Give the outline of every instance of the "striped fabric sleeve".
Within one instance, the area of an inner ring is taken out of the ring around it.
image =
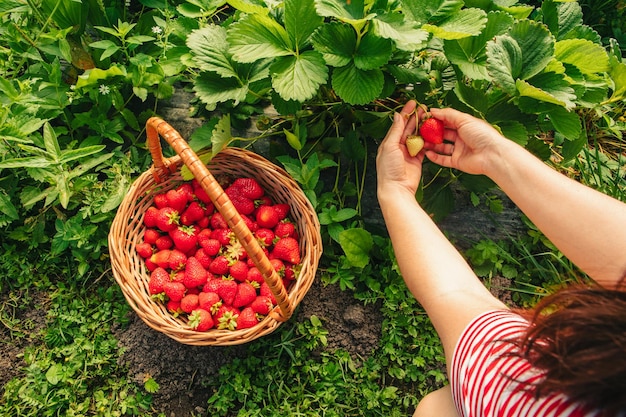
[[[553,394],[536,399],[529,388],[542,378],[542,374],[535,369],[526,361],[513,354],[515,346],[507,341],[523,334],[529,325],[527,321],[515,313],[505,310],[485,312],[473,320],[464,331],[457,344],[450,369],[450,381],[453,398],[460,417],[512,417],[522,416],[545,417],[592,417],[601,416],[598,411],[585,409],[581,404],[573,402],[563,394]]]

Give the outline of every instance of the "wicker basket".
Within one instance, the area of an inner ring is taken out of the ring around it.
[[[313,283],[322,249],[319,222],[312,206],[295,181],[282,169],[256,154],[240,148],[227,148],[215,155],[208,165],[204,164],[175,129],[161,119],[154,117],[147,121],[147,140],[154,164],[151,169],[143,173],[132,185],[120,206],[112,224],[108,239],[113,273],[127,301],[143,321],[152,328],[182,343],[192,345],[234,345],[248,342],[271,332],[290,317]],[[173,316],[162,303],[151,299],[148,288],[149,274],[144,261],[136,252],[136,245],[142,242],[144,230],[143,217],[147,208],[153,204],[153,197],[157,194],[178,186],[183,180],[180,168],[182,162],[186,165],[210,197],[216,208],[223,216],[240,242],[262,273],[277,301],[277,307],[253,328],[232,331],[214,329],[204,332],[195,331],[188,326],[185,318]],[[296,225],[300,238],[302,265],[299,275],[287,292],[280,278],[273,269],[267,257],[214,176],[254,177],[276,202],[289,204],[291,208],[290,217]],[[173,158],[164,158],[161,147],[161,137],[167,141],[177,153]]]

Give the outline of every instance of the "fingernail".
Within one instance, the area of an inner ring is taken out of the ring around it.
[[[393,122],[395,123],[399,122],[401,118],[401,115],[399,113],[395,112],[394,111]]]

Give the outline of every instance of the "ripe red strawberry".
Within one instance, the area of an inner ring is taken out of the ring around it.
[[[191,226],[178,226],[178,227],[170,231],[169,234],[174,244],[174,247],[178,249],[184,253],[188,253],[193,250],[197,249],[197,229]]]
[[[264,191],[260,184],[253,178],[242,177],[244,178],[238,178],[233,181],[232,186],[236,187],[240,189],[243,196],[253,200],[259,199],[264,195]]]
[[[210,222],[210,218],[206,215],[196,221],[196,225],[201,229],[205,229],[209,227]]]
[[[214,327],[215,324],[213,318],[209,312],[203,309],[199,308],[190,313],[188,319],[188,323],[191,328],[198,331],[206,331]]]
[[[162,231],[167,232],[174,229],[178,226],[180,217],[178,211],[171,207],[162,207],[158,212],[155,219],[157,228]]]
[[[211,238],[218,240],[223,246],[230,244],[231,241],[234,237],[234,233],[229,229],[214,229],[211,234]]]
[[[145,261],[146,268],[151,272],[155,270],[158,266],[158,265],[153,262],[152,262],[150,258],[146,258]]]
[[[256,213],[256,221],[259,227],[264,228],[273,229],[277,225],[280,220],[279,215],[274,206],[269,206],[263,205],[258,207]]]
[[[250,282],[255,282],[261,285],[264,281],[265,282],[264,278],[259,269],[255,266],[249,268],[246,280]]]
[[[159,209],[155,206],[151,206],[146,209],[146,211],[144,214],[143,222],[146,227],[148,228],[152,228],[156,227],[157,222],[156,221],[157,215],[159,211]]]
[[[270,229],[266,228],[259,228],[254,234],[257,239],[261,245],[262,246],[266,247],[272,245],[273,241],[275,237],[275,233]]]
[[[200,263],[204,269],[208,270],[209,266],[213,259],[214,258],[208,255],[207,254],[203,248],[199,248],[199,250],[198,248],[193,256],[200,262]]]
[[[192,201],[194,197],[194,193],[193,186],[188,182],[184,182],[178,186],[176,190],[186,196],[187,201]]]
[[[187,193],[183,190],[179,189],[171,189],[166,192],[167,205],[175,210],[179,213],[183,212],[188,202],[188,197]]]
[[[165,294],[170,300],[177,301],[181,301],[184,297],[186,293],[186,287],[180,282],[172,281],[164,283],[163,288]]]
[[[279,222],[274,229],[274,234],[275,232],[276,237],[282,238],[283,237],[294,237],[295,235],[295,225],[291,222],[286,220],[282,220],[284,221]]]
[[[250,328],[254,327],[259,322],[255,312],[249,307],[242,309],[236,321],[237,326],[236,327],[238,330]]]
[[[169,268],[174,271],[180,270],[184,268],[187,261],[187,256],[181,251],[177,249],[170,250],[170,255],[168,259]]]
[[[153,199],[154,204],[157,209],[161,209],[167,206],[168,205],[167,198],[165,193],[159,193],[154,196]]]
[[[284,277],[285,267],[284,263],[281,259],[275,258],[271,259],[270,258],[270,263],[279,276]]]
[[[256,298],[257,294],[256,290],[250,283],[244,282],[239,282],[236,293],[232,303],[234,307],[238,308],[246,306],[253,302]]]
[[[162,268],[169,268],[169,259],[171,252],[169,249],[166,249],[155,252],[150,258],[150,261]]]
[[[194,224],[205,216],[205,209],[201,206],[199,202],[193,200],[182,213],[180,219],[181,223],[188,226]]]
[[[241,217],[244,222],[250,231],[254,233],[258,228],[258,224],[248,216],[244,214],[240,214]]]
[[[300,265],[286,265],[285,268],[284,272],[284,276],[287,280],[292,281],[296,278],[300,271],[301,267]]]
[[[255,204],[258,208],[259,207],[263,205],[272,205],[274,204],[272,199],[270,196],[266,195],[265,195],[260,198],[255,200]]]
[[[423,120],[419,128],[419,132],[424,141],[436,144],[439,144],[443,142],[444,126],[443,122],[439,120],[432,117],[429,117]]]
[[[208,238],[210,239],[206,239],[199,241],[200,245],[204,251],[208,256],[212,257],[216,256],[219,252],[221,250],[222,246],[221,242],[219,240],[212,238]]]
[[[212,229],[226,229],[229,227],[226,221],[220,212],[215,212],[211,217],[210,221],[210,225]]]
[[[170,281],[170,277],[168,273],[164,268],[158,267],[150,274],[149,283],[148,282],[149,289],[149,293],[152,295],[160,294],[164,291],[163,287],[165,283]]]
[[[198,294],[199,308],[201,308],[208,311],[212,314],[216,314],[218,310],[221,306],[222,302],[219,296],[216,292],[205,292],[203,291]]]
[[[270,312],[273,307],[272,301],[271,301],[270,297],[263,295],[258,295],[255,299],[250,305],[253,311],[261,315],[266,315]]]
[[[238,285],[235,281],[226,279],[221,279],[217,284],[217,292],[220,297],[225,305],[232,306],[233,301],[237,292]]]
[[[288,216],[290,212],[290,208],[289,204],[283,203],[278,203],[273,206],[278,215],[280,221],[284,219]]]
[[[152,244],[155,244],[159,237],[161,237],[161,233],[157,230],[152,228],[149,228],[144,231],[143,240],[144,242]]]
[[[177,271],[170,274],[171,278],[172,281],[179,282],[183,282],[185,274],[185,271],[183,270],[179,271]]]
[[[174,245],[172,239],[168,236],[170,235],[163,235],[165,236],[161,236],[156,240],[155,245],[158,250],[160,250],[171,249]]]
[[[213,277],[208,279],[206,284],[202,287],[202,292],[211,292],[218,293],[218,289],[220,285],[221,278],[217,278]]]
[[[243,282],[247,279],[248,271],[249,269],[246,262],[238,260],[234,262],[229,267],[229,275],[237,281]]]
[[[225,257],[220,255],[215,258],[211,263],[208,269],[212,274],[216,275],[224,275],[228,274],[229,270],[229,260]]]
[[[183,313],[183,312],[180,307],[180,301],[168,300],[166,303],[166,307],[169,312],[175,317],[177,317],[181,314]]]
[[[217,323],[217,328],[220,329],[235,330],[237,327],[237,319],[241,311],[231,306],[223,305],[218,309],[214,319]]]
[[[183,284],[188,288],[193,288],[203,286],[207,282],[208,276],[207,272],[196,258],[192,256],[187,259],[185,270],[185,275],[183,279]]]
[[[145,259],[149,258],[152,256],[153,252],[153,248],[151,244],[146,242],[143,242],[136,245],[136,251],[138,255]]]
[[[260,287],[259,291],[260,295],[266,296],[269,298],[273,305],[276,305],[277,302],[267,282],[263,282]]]
[[[195,197],[200,201],[206,204],[212,203],[210,198],[206,192],[202,187],[198,181],[194,178],[191,183]]]
[[[295,239],[290,237],[286,237],[281,239],[276,242],[272,251],[271,252],[272,256],[290,263],[293,264],[299,264],[301,261],[299,242]]]
[[[236,210],[241,214],[248,215],[254,212],[255,208],[254,202],[250,199],[243,196],[239,194],[229,195],[231,201]]]
[[[187,313],[190,313],[197,308],[198,308],[199,304],[199,296],[196,294],[191,293],[193,294],[188,294],[184,296],[181,300],[181,306],[180,306],[183,311]]]

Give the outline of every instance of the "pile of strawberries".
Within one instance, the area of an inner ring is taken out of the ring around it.
[[[265,280],[208,196],[195,179],[184,183],[175,188],[154,196],[154,204],[147,209],[144,215],[145,230],[142,242],[136,245],[137,253],[143,258],[150,273],[149,290],[152,297],[165,303],[168,310],[176,316],[186,315],[190,328],[200,331],[206,331],[213,328],[234,330],[253,327],[272,310],[276,301]],[[286,289],[297,276],[301,261],[298,233],[294,224],[289,218],[291,206],[274,202],[254,178],[238,178],[225,185],[224,190],[243,219],[264,250],[276,272],[282,277]]]

